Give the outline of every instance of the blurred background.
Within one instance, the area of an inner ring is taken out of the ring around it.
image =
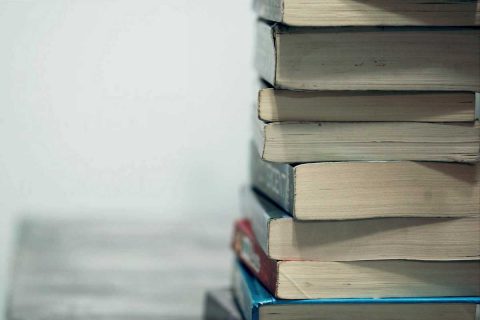
[[[2,315],[14,240],[14,226],[22,216],[87,217],[92,220],[101,217],[194,221],[201,218],[212,222],[212,228],[224,235],[226,254],[231,222],[238,213],[238,189],[246,179],[248,141],[255,80],[252,68],[253,17],[250,0],[233,1],[215,0],[0,0],[0,310]],[[230,257],[225,255],[225,269],[229,265]]]

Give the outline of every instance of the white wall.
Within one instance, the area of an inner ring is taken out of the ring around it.
[[[253,73],[251,64],[254,17],[250,10],[251,1],[195,0],[0,0],[0,293],[7,283],[5,259],[10,253],[13,223],[23,213],[69,216],[85,214],[120,215],[136,214],[140,217],[179,216],[201,219],[203,215],[218,216],[218,228],[229,228],[232,217],[237,214],[239,185],[246,180],[246,164],[251,114]]]

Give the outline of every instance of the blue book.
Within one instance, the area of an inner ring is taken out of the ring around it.
[[[305,320],[382,320],[386,319],[393,320],[476,320],[480,313],[480,297],[427,297],[417,298],[413,297],[403,298],[383,298],[379,299],[367,298],[293,300],[283,300],[273,297],[240,262],[235,262],[233,277],[233,289],[236,301],[244,318],[248,320],[282,320],[286,319]]]

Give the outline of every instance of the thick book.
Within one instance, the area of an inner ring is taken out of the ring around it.
[[[408,91],[404,92],[386,91],[297,91],[268,88],[262,88],[258,94],[258,103],[257,108],[258,118],[265,122],[379,122],[474,122],[476,118],[475,112],[476,94],[472,92],[414,92]]]
[[[267,123],[257,120],[258,126],[255,139],[261,157],[267,161],[292,163],[330,161],[408,161],[477,162],[480,158],[480,126],[473,123],[430,123],[408,122],[279,122]]]
[[[248,219],[236,221],[232,246],[237,256],[255,276],[276,298],[289,299],[340,298],[368,297],[373,298],[415,296],[419,297],[438,296],[480,296],[480,261],[447,261],[443,262],[425,261],[388,260],[343,262],[334,261],[330,262],[303,260],[275,260],[268,257],[257,241]]]
[[[395,298],[342,298],[291,300],[277,299],[268,292],[238,261],[234,266],[232,279],[234,295],[245,320],[285,320],[289,319],[302,320],[383,320],[387,319],[396,320],[409,320],[413,319],[430,320],[476,320],[477,307],[480,302],[480,297],[417,297]]]
[[[257,14],[265,19],[295,26],[375,26],[379,25],[388,26],[471,26],[480,25],[480,8],[477,0],[439,0],[431,1],[409,0],[282,0],[254,0],[254,7]]]
[[[257,25],[256,66],[261,77],[276,88],[307,90],[379,90],[480,91],[480,29],[451,27],[445,28],[394,27],[330,28],[305,28],[291,27],[259,21]]]
[[[223,289],[212,290],[207,293],[205,300],[203,320],[241,320],[243,319],[235,303],[231,289],[225,288]]]
[[[252,145],[250,165],[250,180],[254,187],[269,197],[278,205],[298,219],[303,220],[333,220],[384,217],[460,217],[480,214],[480,169],[479,164],[398,161],[390,162],[324,162],[293,165],[268,162],[261,159]]]
[[[480,214],[463,218],[380,218],[348,220],[298,221],[261,195],[249,189],[244,189],[242,193],[242,216],[250,220],[255,236],[265,253],[271,258],[277,260],[313,260],[326,262],[339,261],[393,260],[451,261],[458,260],[480,260]]]

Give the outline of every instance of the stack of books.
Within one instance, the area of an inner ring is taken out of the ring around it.
[[[207,295],[205,319],[283,320],[287,319],[362,320],[476,320],[480,313],[480,169],[476,163],[480,158],[479,96],[480,82],[480,21],[477,1],[355,0],[256,0],[255,7],[260,19],[257,23],[256,66],[263,83],[258,96],[258,117],[251,154],[251,186],[242,191],[242,219],[235,223],[233,246],[236,256],[231,290],[213,291]]]

